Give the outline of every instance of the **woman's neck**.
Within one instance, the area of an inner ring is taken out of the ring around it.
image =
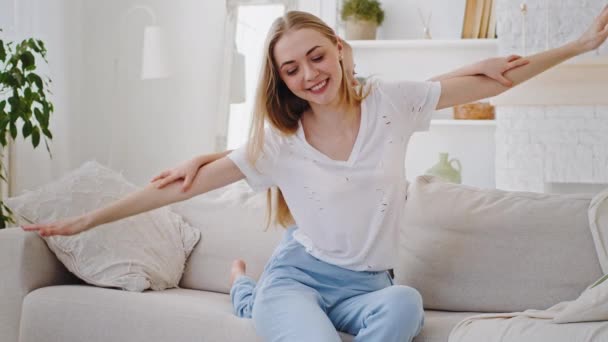
[[[306,125],[310,128],[315,127],[315,131],[323,135],[334,135],[340,132],[348,132],[353,128],[357,128],[359,124],[360,105],[349,108],[345,105],[325,105],[311,104],[310,109],[304,113],[302,119],[306,121]]]

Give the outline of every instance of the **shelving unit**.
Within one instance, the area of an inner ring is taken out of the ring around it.
[[[489,39],[421,40],[395,40],[349,41],[352,46],[357,73],[363,77],[374,76],[387,81],[397,81],[402,80],[423,81],[481,60],[498,56],[498,39]],[[416,176],[424,173],[428,168],[436,163],[437,153],[446,152],[463,162],[463,183],[484,187],[494,187],[495,134],[496,120],[454,120],[451,107],[434,112],[430,130],[414,134],[408,146],[405,166],[410,182]]]

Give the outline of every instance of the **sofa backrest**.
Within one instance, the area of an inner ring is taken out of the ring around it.
[[[400,240],[399,266],[395,269],[396,283],[415,287],[422,295],[425,308],[429,309],[453,311],[502,312],[523,311],[527,309],[545,309],[561,301],[576,299],[581,292],[602,274],[589,226],[587,211],[592,195],[566,195],[523,192],[510,192],[493,189],[483,189],[444,182],[433,176],[420,176],[408,189]]]
[[[266,192],[255,193],[251,190],[245,181],[242,180],[233,184],[196,197],[189,200],[170,205],[173,211],[183,216],[187,222],[201,230],[201,238],[189,257],[179,286],[183,288],[229,293],[230,289],[229,277],[231,264],[234,259],[241,258],[247,263],[247,274],[255,279],[259,278],[267,261],[283,235],[284,229],[273,225],[265,232],[266,204]]]

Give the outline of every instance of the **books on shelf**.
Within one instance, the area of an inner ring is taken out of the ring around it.
[[[462,38],[496,38],[496,21],[495,4],[496,0],[467,0],[466,2],[465,11],[462,34]]]

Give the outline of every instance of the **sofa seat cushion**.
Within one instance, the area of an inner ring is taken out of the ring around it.
[[[184,289],[172,289],[161,291],[129,292],[86,285],[63,285],[40,288],[28,294],[24,300],[20,333],[20,342],[63,342],[78,341],[97,342],[118,341],[141,342],[168,341],[195,342],[208,341],[261,341],[256,335],[252,319],[240,319],[233,314],[229,295],[221,293]],[[452,328],[461,320],[478,313],[469,313],[426,311],[425,326],[414,342],[445,342]],[[343,341],[353,341],[352,335],[340,333]]]
[[[183,289],[172,289],[161,291],[130,292],[84,285],[68,285],[41,288],[28,294],[24,300],[19,342],[74,342],[78,341],[97,342],[118,341],[141,342],[167,341],[196,342],[208,341],[212,342],[263,341],[256,337],[253,320],[239,318],[233,314],[229,295],[221,293]],[[351,341],[345,333],[343,341]]]

